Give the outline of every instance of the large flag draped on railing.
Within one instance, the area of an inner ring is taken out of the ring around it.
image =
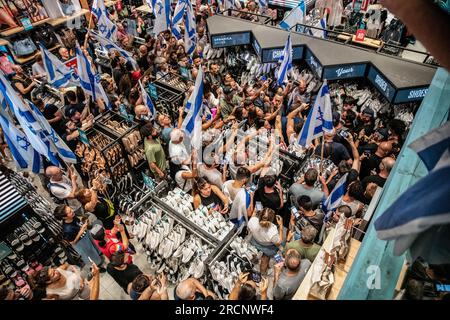
[[[325,80],[320,90],[313,107],[310,111],[306,120],[302,128],[299,139],[299,144],[305,147],[309,146],[313,140],[322,136],[324,132],[329,132],[330,134],[333,130],[332,118],[331,101],[328,86]]]
[[[186,109],[189,109],[188,113],[182,124],[182,129],[185,131],[186,135],[190,137],[193,148],[199,150],[201,146],[202,142],[202,122],[203,88],[203,69],[204,68],[200,67],[197,76],[194,89],[187,103]]]

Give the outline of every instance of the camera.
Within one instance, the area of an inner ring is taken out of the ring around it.
[[[250,280],[255,281],[253,282],[257,283],[261,282],[261,273],[259,272],[253,271],[251,272],[250,273]]]

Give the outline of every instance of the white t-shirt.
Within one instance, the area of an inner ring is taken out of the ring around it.
[[[69,178],[63,175],[62,177],[62,181],[56,181],[50,180],[49,188],[52,194],[57,198],[61,200],[66,200],[68,205],[74,210],[78,210],[81,206],[81,204],[78,200],[74,199],[67,199],[67,198],[72,192],[72,184]]]
[[[66,278],[66,282],[64,286],[56,289],[52,288],[47,288],[46,290],[47,294],[57,294],[60,300],[78,300],[82,299],[84,300],[88,300],[90,296],[90,290],[89,285],[85,280],[84,286],[82,290],[80,290],[81,282],[81,277],[79,272],[75,272],[58,268],[57,270]]]
[[[189,172],[190,174],[191,170],[186,166],[182,166],[182,169],[178,171],[175,175],[175,180],[180,189],[181,189],[186,192],[189,192],[193,187],[193,179],[183,179],[182,174],[184,172]]]
[[[181,164],[180,163],[185,161],[186,160],[190,157],[183,143],[175,144],[171,142],[169,144],[169,153],[171,161],[177,164]]]
[[[231,202],[233,202],[235,199],[237,194],[241,188],[235,188],[231,185],[233,184],[235,180],[229,180],[223,183],[223,190],[224,194],[228,197]]]
[[[269,228],[264,228],[260,226],[258,217],[252,217],[249,221],[247,226],[250,232],[255,240],[262,245],[271,245],[276,243],[280,240],[279,237],[279,233],[277,227],[272,223]]]

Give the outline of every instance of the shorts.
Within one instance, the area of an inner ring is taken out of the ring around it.
[[[250,243],[251,243],[257,250],[262,252],[265,256],[272,257],[276,255],[278,253],[279,249],[278,247],[273,244],[269,245],[263,245],[259,243],[253,238],[252,239]]]

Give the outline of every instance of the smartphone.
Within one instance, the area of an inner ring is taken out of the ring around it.
[[[257,187],[257,185],[253,185],[250,187],[250,191],[252,192],[256,191]]]
[[[263,210],[263,206],[261,202],[260,201],[256,201],[255,205],[256,209],[256,211],[260,211]]]
[[[436,291],[441,292],[450,292],[450,284],[436,284]]]
[[[340,134],[339,132],[340,136],[342,136],[343,138],[347,138],[349,134],[347,131],[343,130],[341,132],[340,130]]]
[[[293,213],[296,219],[299,219],[300,218],[300,214],[295,206],[292,206],[291,208],[291,212]]]
[[[364,150],[364,154],[367,156],[370,156],[371,155],[371,151],[369,150]]]
[[[259,283],[261,280],[261,274],[262,273],[258,272],[253,271],[252,273],[251,271],[251,280],[255,282],[255,283]]]
[[[94,264],[93,260],[88,256],[88,260],[92,263],[90,264]]]
[[[280,263],[284,261],[283,257],[279,254],[276,254],[274,257],[274,258],[276,262],[276,263]]]

